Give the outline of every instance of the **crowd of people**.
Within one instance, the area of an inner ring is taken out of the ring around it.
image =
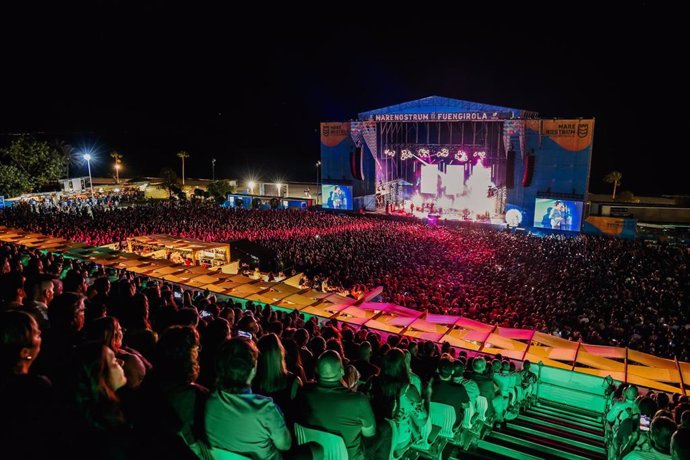
[[[341,436],[349,459],[387,459],[411,449],[428,450],[431,430],[430,404],[437,401],[455,410],[454,441],[467,449],[488,430],[502,430],[521,408],[532,404],[539,373],[528,361],[517,363],[501,357],[458,351],[452,347],[339,323],[271,309],[269,305],[220,301],[212,293],[188,290],[131,273],[4,243],[0,248],[0,402],[3,421],[0,442],[8,458],[42,458],[52,455],[86,458],[122,459],[159,457],[201,459],[216,449],[238,453],[253,459],[323,459],[323,445],[296,442],[296,433],[302,425]],[[688,397],[651,391],[640,398],[636,387],[611,387],[606,417],[610,458],[641,459],[690,459],[689,430],[690,404]],[[649,419],[649,432],[645,436],[635,429],[642,414]]]
[[[88,192],[78,193],[74,192],[68,193],[56,192],[48,194],[25,197],[17,201],[17,207],[28,209],[33,213],[44,214],[65,213],[75,215],[86,215],[93,219],[93,210],[98,209],[104,211],[109,211],[123,206],[127,206],[144,199],[144,192],[130,188],[114,191],[98,191],[92,195]]]
[[[321,446],[309,443],[297,447],[294,437],[296,423],[341,435],[350,459],[388,459],[391,451],[402,453],[415,445],[426,449],[430,430],[429,404],[433,401],[451,405],[457,413],[457,428],[478,432],[504,422],[509,406],[528,401],[538,377],[525,362],[521,371],[499,356],[488,358],[421,341],[327,321],[321,324],[298,313],[275,312],[268,306],[223,302],[208,293],[187,291],[127,272],[10,245],[0,246],[0,259],[11,268],[0,276],[0,403],[4,425],[0,437],[7,458],[45,458],[48,454],[76,458],[195,458],[206,449],[223,449],[255,459],[322,458]]]
[[[688,457],[690,453],[690,403],[686,397],[675,394],[670,399],[667,393],[650,391],[642,394],[636,386],[623,384],[616,386],[609,377],[605,382],[605,394],[607,398],[606,411],[604,415],[606,440],[609,459],[637,460],[680,460]]]
[[[359,216],[341,216],[317,212],[223,209],[207,203],[156,203],[110,211],[94,210],[94,218],[64,214],[39,215],[21,207],[0,213],[0,223],[96,245],[125,240],[128,236],[161,233],[210,241],[251,240],[273,251],[283,267],[292,267],[305,274],[304,285],[319,289],[340,291],[359,296],[377,286],[383,286],[382,300],[433,313],[462,315],[483,322],[507,327],[530,328],[575,341],[604,345],[626,346],[660,356],[690,361],[690,286],[687,251],[677,247],[583,235],[569,238],[556,236],[542,238],[469,225],[432,227],[416,221],[398,221]]]

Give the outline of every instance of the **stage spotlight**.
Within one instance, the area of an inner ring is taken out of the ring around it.
[[[456,154],[454,156],[455,160],[459,161],[460,162],[467,162],[468,160],[468,155],[465,151],[461,149],[462,150],[458,150]]]

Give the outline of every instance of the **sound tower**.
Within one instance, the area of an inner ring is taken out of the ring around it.
[[[364,180],[363,163],[362,146],[358,145],[353,147],[350,154],[351,170],[352,175],[354,179],[359,180]]]
[[[535,155],[530,154],[525,157],[524,173],[522,180],[522,186],[527,188],[531,184],[534,172],[535,162]]]
[[[507,152],[506,171],[506,176],[505,180],[506,188],[510,189],[514,188],[515,178],[515,166],[516,156],[515,151],[511,149]]]

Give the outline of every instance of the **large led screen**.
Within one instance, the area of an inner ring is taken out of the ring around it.
[[[322,184],[322,207],[325,209],[348,210],[353,210],[352,186],[326,184]]]
[[[548,228],[569,231],[580,231],[583,203],[580,201],[576,201],[557,199],[537,198],[535,202],[534,223],[534,227],[543,228]]]

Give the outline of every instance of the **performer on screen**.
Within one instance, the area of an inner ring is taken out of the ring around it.
[[[549,217],[550,219],[551,227],[557,229],[561,229],[565,228],[566,224],[567,210],[564,203],[558,200],[554,204]]]
[[[347,201],[345,193],[339,186],[336,186],[333,193],[333,205],[334,209],[345,209],[347,206]]]

